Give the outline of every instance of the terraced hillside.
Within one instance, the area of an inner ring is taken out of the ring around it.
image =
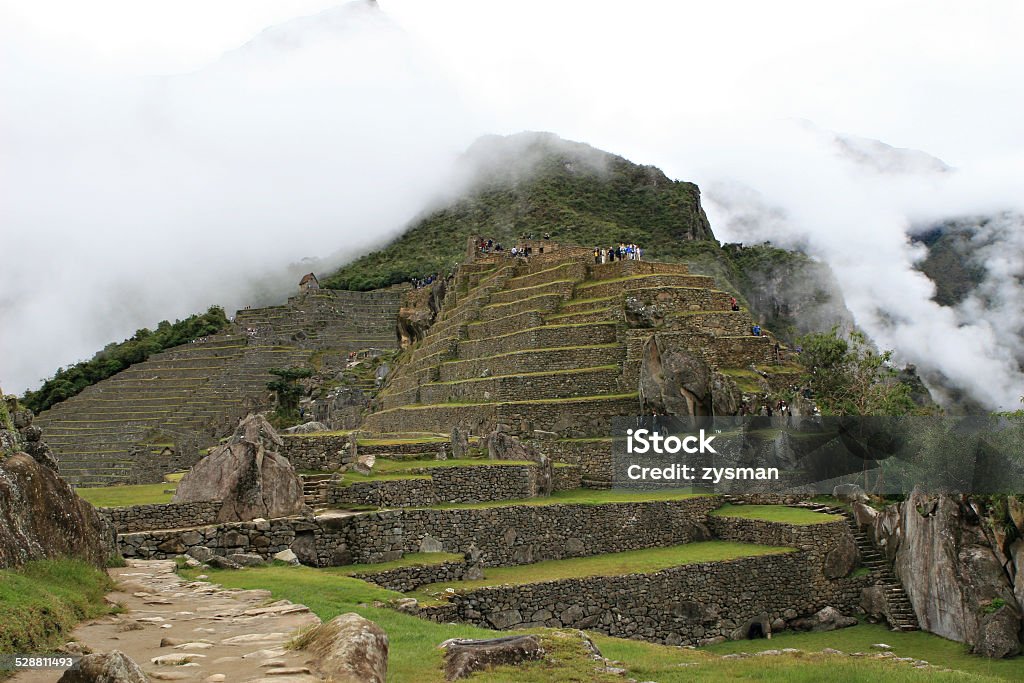
[[[269,369],[307,365],[315,351],[332,350],[342,353],[370,347],[387,348],[395,347],[394,322],[403,290],[394,288],[371,293],[312,291],[292,298],[284,305],[238,311],[233,325],[221,334],[168,350],[129,368],[42,413],[38,419],[58,457],[63,475],[73,484],[83,486],[160,481],[164,473],[193,464],[201,447],[209,446],[230,430],[248,412],[269,407]]]
[[[657,331],[662,342],[688,349],[753,393],[761,386],[750,380],[751,366],[771,368],[776,377],[793,377],[794,369],[779,365],[771,336],[751,336],[752,319],[747,311],[731,311],[729,293],[716,288],[713,278],[690,274],[685,265],[626,260],[596,265],[590,249],[564,247],[523,260],[492,256],[460,267],[437,320],[423,339],[410,349],[378,397],[379,409],[365,420],[361,429],[368,433],[445,432],[457,426],[479,436],[505,424],[514,435],[531,438],[543,433],[556,460],[591,466],[586,476],[597,481],[606,477],[609,454],[593,454],[594,449],[607,451],[611,418],[639,413],[638,384],[644,342]],[[657,327],[642,327],[627,318],[627,307],[655,302],[664,315]]]

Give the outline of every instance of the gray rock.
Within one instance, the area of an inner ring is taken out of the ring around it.
[[[57,683],[148,683],[149,679],[137,663],[118,650],[113,650],[107,653],[86,655],[80,662],[76,669],[66,671]]]
[[[420,542],[419,547],[419,552],[425,553],[443,552],[443,545],[441,541],[427,534]]]
[[[212,568],[221,569],[242,569],[241,565],[222,556],[214,555],[204,562]]]
[[[866,503],[869,499],[865,491],[859,485],[851,483],[844,483],[834,487],[832,495],[844,502],[851,503],[855,502]]]
[[[496,430],[484,437],[483,442],[488,454],[488,458],[494,460],[512,460],[519,461],[534,460],[538,457],[533,449],[518,438],[502,430]]]
[[[375,464],[376,458],[374,455],[370,454],[356,456],[351,466],[353,471],[364,476],[369,476],[372,472]]]
[[[306,637],[306,644],[303,649],[312,655],[311,666],[325,678],[343,683],[385,683],[387,672],[389,641],[387,634],[376,624],[354,613],[345,613],[312,630]]]
[[[841,536],[837,545],[828,552],[824,560],[823,571],[826,577],[832,579],[846,577],[858,566],[860,558],[858,548],[851,534],[846,533]]]
[[[301,434],[321,432],[329,431],[329,427],[321,422],[316,421],[313,421],[285,429],[284,432],[291,434]]]
[[[299,565],[300,561],[294,552],[290,549],[286,549],[273,555],[273,559],[280,562],[284,562],[293,565]]]
[[[195,546],[186,550],[186,554],[201,562],[206,562],[215,555],[212,550],[205,546]]]
[[[523,622],[523,617],[519,610],[502,610],[493,612],[488,616],[488,620],[495,629],[502,630]]]
[[[468,432],[458,427],[453,427],[451,434],[452,457],[455,459],[463,459],[468,457],[470,445]]]
[[[794,630],[816,632],[829,631],[852,626],[857,624],[856,618],[846,616],[831,606],[827,606],[810,617],[802,618],[791,621],[788,626]]]
[[[222,500],[223,504],[218,515],[218,522],[245,521],[257,518],[273,518],[304,514],[309,511],[304,502],[301,481],[288,460],[269,448],[282,446],[282,441],[265,418],[259,415],[248,415],[228,442],[212,451],[189,471],[181,481],[175,494],[174,502]]]
[[[928,495],[915,489],[903,505],[887,507],[876,519],[871,533],[889,556],[895,558],[894,566],[923,629],[952,640],[971,644],[979,654],[998,656],[1020,650],[1021,610],[1009,579],[968,499],[946,495]],[[992,605],[1002,606],[993,611]]]
[[[544,653],[538,637],[533,635],[528,635],[484,640],[473,640],[453,639],[441,644],[441,648],[445,650],[444,659],[445,676],[447,681],[453,681],[470,676],[474,672],[490,669],[499,666],[513,666],[528,661],[540,659]]]
[[[732,380],[717,372],[704,360],[688,350],[663,342],[657,332],[644,343],[639,374],[639,391],[643,410],[663,415],[683,416],[700,415],[733,415],[739,411],[742,395]]]
[[[252,553],[235,553],[228,556],[227,559],[232,562],[243,567],[254,567],[265,566],[266,562],[260,555]]]

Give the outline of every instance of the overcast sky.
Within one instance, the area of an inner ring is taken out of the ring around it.
[[[990,405],[1007,405],[1021,376],[1013,370],[1015,315],[1012,262],[1002,269],[1010,326],[932,307],[928,287],[910,268],[917,255],[903,237],[908,224],[953,215],[1021,209],[1024,172],[1024,40],[1024,2],[639,2],[383,0],[380,12],[334,10],[338,3],[314,0],[179,0],[175,2],[0,0],[0,217],[5,243],[0,285],[0,384],[16,392],[137,328],[219,303],[237,308],[285,262],[342,251],[353,256],[399,228],[435,192],[450,160],[480,133],[547,130],[662,168],[671,176],[701,183],[718,237],[799,242],[834,265],[860,324],[909,362],[932,360],[948,375],[990,397]],[[950,175],[915,169],[883,174],[842,160],[826,130],[926,151],[958,170]],[[738,232],[726,201],[736,187],[750,189],[787,222],[752,234]],[[908,321],[897,325],[875,304],[895,292]],[[998,372],[998,388],[983,387]]]

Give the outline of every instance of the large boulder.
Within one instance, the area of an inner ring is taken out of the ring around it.
[[[303,649],[312,655],[311,665],[318,673],[334,683],[386,683],[389,642],[387,634],[376,624],[354,613],[345,613],[327,623],[317,627],[303,637],[304,644]]]
[[[0,462],[0,567],[18,566],[27,561],[68,556],[79,558],[99,567],[103,567],[112,551],[112,537],[104,521],[93,507],[78,496],[69,484],[53,470],[22,452]]]
[[[269,519],[309,513],[303,501],[302,484],[290,462],[275,451],[283,442],[266,419],[259,415],[250,415],[244,419],[228,442],[213,450],[193,467],[180,482],[174,497],[176,503],[216,500],[223,502],[217,522],[245,521],[261,518]]]
[[[493,668],[499,666],[520,664],[527,661],[540,659],[544,654],[539,638],[534,635],[521,635],[485,640],[452,639],[441,644],[440,648],[444,650],[445,677],[448,682],[468,677],[474,672]]]
[[[455,459],[463,459],[469,456],[470,445],[468,432],[456,426],[452,428],[451,435],[452,457]]]
[[[915,489],[903,505],[890,507],[875,519],[874,535],[885,543],[886,553],[895,559],[894,566],[923,629],[952,640],[970,644],[975,653],[993,657],[1012,656],[1020,652],[1021,610],[1009,578],[986,536],[984,524],[966,498],[947,495],[929,495]],[[899,523],[893,526],[894,516]]]
[[[531,446],[505,431],[501,430],[495,430],[483,438],[483,443],[487,450],[488,458],[494,460],[525,461],[537,460],[538,456],[536,452]]]
[[[642,411],[661,415],[680,416],[731,415],[738,413],[743,396],[731,379],[717,372],[702,358],[683,348],[668,345],[658,334],[654,334],[644,343],[639,374],[639,390]]]
[[[831,606],[826,606],[810,617],[794,619],[787,624],[792,630],[816,632],[829,631],[857,625],[857,619],[844,615]]]
[[[137,663],[123,653],[117,650],[113,650],[107,653],[90,654],[83,657],[76,668],[65,672],[57,683],[148,683],[149,679]]]

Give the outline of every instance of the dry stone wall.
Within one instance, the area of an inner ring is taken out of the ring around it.
[[[104,516],[117,534],[141,531],[201,526],[213,524],[216,520],[222,506],[222,501],[203,501],[201,502],[177,503],[142,505],[114,508],[98,508],[99,513]]]
[[[563,580],[518,586],[505,585],[465,591],[451,595],[443,609],[423,608],[420,615],[447,622],[453,619],[488,628],[568,627],[595,630],[615,637],[632,638],[671,645],[698,645],[713,639],[732,637],[745,623],[767,613],[769,622],[779,619],[787,620],[812,614],[828,605],[848,614],[858,609],[860,590],[867,585],[867,577],[836,580],[825,579],[812,556],[804,551],[682,566],[653,573]]]
[[[468,565],[463,561],[455,561],[428,565],[420,565],[403,567],[377,572],[352,573],[352,577],[370,582],[387,589],[402,592],[409,592],[417,589],[422,586],[434,583],[458,581],[463,579]]]
[[[305,434],[303,435],[282,435],[283,444],[279,450],[279,454],[288,459],[296,470],[305,471],[333,471],[350,462],[349,449],[349,435],[328,435]]]

